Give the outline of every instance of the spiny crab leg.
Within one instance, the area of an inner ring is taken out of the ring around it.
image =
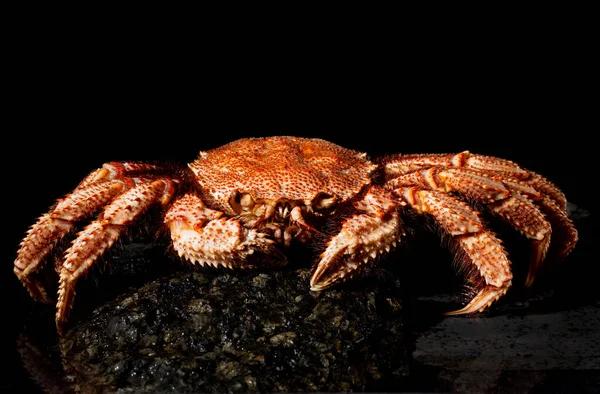
[[[431,215],[439,226],[454,239],[460,251],[457,262],[460,266],[459,270],[467,273],[467,280],[477,288],[477,295],[462,309],[445,314],[450,315],[469,314],[482,311],[506,293],[511,285],[512,275],[508,258],[504,249],[491,231],[485,227],[475,212],[466,204],[457,200],[452,196],[438,192],[410,187],[394,191],[412,206],[418,213]],[[474,272],[470,267],[477,268]]]
[[[549,257],[560,260],[567,256],[576,245],[578,238],[578,234],[573,223],[569,218],[565,208],[560,206],[561,202],[556,199],[548,196],[549,191],[545,185],[549,184],[538,180],[534,182],[528,182],[516,179],[497,177],[493,178],[499,181],[514,194],[519,194],[525,197],[538,207],[545,216],[546,220],[552,225],[553,239],[562,241],[560,242],[553,242],[550,246],[553,250]],[[535,269],[530,271],[526,283],[527,287],[532,284],[535,274]],[[538,192],[535,187],[537,187],[541,190],[545,190],[545,194]]]
[[[457,154],[415,154],[396,156],[386,161],[385,168],[385,173],[388,178],[393,178],[407,173],[432,167],[458,167],[473,170],[480,173],[484,173],[501,177],[503,179],[511,178],[520,180],[530,185],[536,190],[543,193],[553,199],[561,210],[566,211],[566,198],[562,192],[554,185],[539,174],[523,169],[514,162],[504,159],[476,154],[472,154],[468,151],[464,151]]]
[[[388,159],[385,164],[385,173],[390,177],[396,177],[407,173],[432,167],[463,167],[475,170],[482,170],[489,172],[501,174],[518,178],[523,178],[528,176],[528,172],[509,160],[470,153],[469,151],[464,151],[457,154],[411,154],[394,156]]]
[[[76,283],[79,278],[86,273],[97,260],[115,241],[126,228],[130,224],[147,210],[153,203],[160,202],[165,205],[169,202],[175,191],[175,187],[172,181],[168,179],[159,179],[151,182],[138,185],[122,194],[108,205],[98,219],[89,224],[77,237],[65,254],[65,259],[60,271],[59,287],[56,317],[57,330],[60,332],[73,304]]]
[[[254,229],[246,229],[239,220],[224,217],[222,212],[213,210],[207,207],[198,196],[191,194],[186,194],[173,203],[165,217],[165,223],[169,226],[174,249],[179,255],[193,263],[206,264],[216,267],[223,266],[229,268],[250,268],[256,265],[245,259],[256,252],[261,254],[262,262],[278,265],[286,264],[285,256],[275,246],[275,242]]]
[[[74,228],[76,224],[90,217],[120,194],[143,180],[129,177],[137,174],[160,171],[160,167],[152,164],[129,162],[111,162],[87,175],[71,193],[59,200],[49,212],[41,216],[38,220],[28,231],[26,236],[21,243],[14,264],[14,272],[34,299],[47,303],[52,303],[41,283],[30,276],[40,269],[47,258],[54,249],[59,241]]]
[[[53,249],[58,241],[71,231],[76,223],[88,217],[119,194],[123,188],[123,183],[119,181],[105,181],[99,183],[85,186],[75,190],[72,194],[61,200],[52,211],[44,215],[28,230],[27,235],[21,243],[14,265],[14,271],[34,299],[47,303],[52,302],[47,295],[45,290],[39,282],[31,279],[30,275],[40,269],[45,258]]]
[[[523,169],[514,162],[499,158],[475,154],[466,151],[456,154],[416,154],[396,156],[386,161],[384,170],[388,179],[412,172],[433,167],[458,167],[489,175],[512,191],[525,195],[541,209],[557,234],[553,238],[561,240],[561,244],[556,244],[552,246],[555,252],[552,257],[559,260],[568,255],[577,243],[578,237],[577,230],[568,216],[566,209],[567,201],[565,195],[556,186],[539,174]],[[537,269],[532,267],[526,281],[527,286],[532,284]]]
[[[399,205],[396,199],[387,191],[379,187],[372,186],[362,199],[355,203],[358,213],[345,220],[339,233],[330,240],[310,279],[311,290],[319,291],[350,277],[361,267],[371,263],[382,254],[389,251],[399,241],[402,234],[400,217],[397,209]]]
[[[545,259],[550,243],[552,227],[540,209],[526,196],[510,190],[501,182],[474,171],[462,168],[445,168],[441,167],[415,171],[398,177],[388,182],[388,186],[392,188],[415,186],[443,192],[456,191],[470,199],[485,205],[490,210],[517,229],[524,235],[532,240],[532,252],[527,284],[531,285],[541,263]]]
[[[571,252],[575,246],[578,240],[578,233],[572,221],[568,216],[566,211],[562,210],[553,199],[543,197],[542,199],[536,202],[545,214],[547,219],[551,222],[554,232],[553,239],[561,239],[562,243],[554,243],[551,247],[552,252],[551,257],[557,261],[561,260]]]

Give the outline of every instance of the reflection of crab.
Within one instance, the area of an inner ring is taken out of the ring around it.
[[[362,153],[346,149],[324,140],[289,137],[273,137],[240,140],[200,154],[187,168],[132,162],[108,163],[85,178],[72,193],[62,199],[30,229],[20,248],[14,267],[17,276],[35,299],[48,302],[46,291],[32,275],[57,245],[78,223],[98,214],[76,237],[56,268],[60,277],[56,320],[59,331],[73,303],[76,282],[129,226],[136,224],[151,206],[158,205],[164,210],[165,230],[170,232],[173,248],[180,256],[195,264],[240,268],[284,264],[286,259],[279,249],[289,246],[292,239],[308,242],[321,232],[317,228],[338,228],[330,237],[310,280],[312,290],[321,290],[351,276],[402,241],[405,231],[402,214],[410,210],[431,216],[440,228],[456,242],[459,263],[468,269],[467,279],[478,292],[467,306],[449,314],[468,314],[483,310],[505,293],[511,284],[512,275],[505,249],[468,203],[473,203],[498,216],[533,241],[533,249],[527,284],[531,284],[549,248],[552,228],[560,235],[555,255],[562,258],[576,245],[577,233],[566,213],[566,198],[557,188],[539,175],[525,170],[506,160],[469,153],[389,156],[374,164]]]

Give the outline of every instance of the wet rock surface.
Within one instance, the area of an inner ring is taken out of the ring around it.
[[[383,388],[400,391],[408,374],[409,346],[405,338],[398,282],[384,281],[361,291],[348,289],[312,293],[309,288],[310,269],[302,268],[267,272],[249,271],[236,272],[185,269],[147,283],[107,302],[74,324],[57,343],[65,377],[59,380],[75,392],[240,392],[377,391]],[[57,388],[56,377],[49,383]]]

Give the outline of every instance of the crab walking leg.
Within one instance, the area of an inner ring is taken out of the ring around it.
[[[61,200],[52,211],[40,217],[38,221],[29,229],[26,236],[21,243],[14,264],[14,272],[34,299],[47,303],[51,302],[44,289],[38,281],[30,279],[30,275],[37,271],[46,257],[53,249],[59,240],[69,233],[77,222],[90,216],[120,193],[124,186],[121,181],[105,181],[94,184],[87,184],[81,185],[72,193]],[[97,178],[97,171],[87,177]]]
[[[124,191],[148,180],[140,178],[130,178],[131,175],[166,173],[166,169],[154,164],[131,162],[110,162],[95,170],[85,177],[71,193],[59,200],[49,212],[41,216],[38,220],[28,231],[20,245],[14,265],[14,271],[18,278],[34,299],[48,303],[52,302],[40,282],[30,276],[42,267],[43,262],[56,246],[59,241],[72,230],[75,224],[91,216]]]
[[[103,167],[97,169],[93,171],[84,178],[77,186],[74,190],[74,192],[87,187],[96,183],[107,180],[114,179],[114,177],[111,177],[111,171],[107,168]]]
[[[484,155],[472,154],[468,151],[464,151],[457,154],[416,154],[402,155],[393,157],[386,162],[384,169],[387,177],[396,177],[407,173],[432,167],[463,167],[475,170],[480,170],[519,178],[528,177],[528,172],[513,162],[508,160]]]
[[[385,173],[388,178],[395,177],[412,172],[421,172],[425,169],[433,167],[455,167],[477,171],[481,176],[483,172],[491,175],[495,181],[501,183],[512,191],[526,196],[533,201],[539,207],[558,234],[552,238],[561,240],[562,244],[552,248],[557,250],[553,257],[560,259],[569,254],[576,244],[578,239],[577,231],[568,216],[566,210],[566,197],[556,186],[542,176],[534,172],[524,170],[515,163],[508,160],[488,156],[473,154],[465,151],[457,154],[422,154],[398,156],[388,161],[385,165]],[[534,252],[534,256],[526,282],[527,285],[531,285],[542,260],[540,256],[546,254],[547,246],[541,243]]]
[[[150,164],[130,162],[110,162],[93,171],[84,178],[70,194],[59,200],[49,212],[40,217],[36,223],[29,229],[26,236],[21,243],[21,247],[17,253],[14,271],[34,298],[41,301],[49,301],[44,290],[27,277],[38,270],[43,260],[51,251],[59,240],[65,236],[73,227],[75,223],[90,216],[110,201],[124,189],[135,185],[135,180],[128,178],[126,174],[131,173],[154,172],[161,169],[157,166]]]
[[[473,154],[468,151],[464,151],[457,154],[417,154],[398,156],[394,157],[385,164],[384,169],[385,173],[388,178],[394,178],[414,171],[421,170],[433,167],[456,167],[468,169],[506,178],[513,178],[520,179],[534,187],[537,190],[552,198],[563,211],[566,211],[566,199],[563,193],[553,184],[537,173],[525,170],[512,161],[495,157]]]
[[[556,204],[558,208],[566,213],[567,205],[567,201],[565,195],[553,184],[538,174],[533,173],[530,179],[525,181],[530,184],[537,190],[549,196]]]
[[[198,263],[203,266],[207,264],[216,267],[223,266],[229,268],[252,268],[256,265],[246,259],[258,251],[264,261],[276,265],[284,265],[286,261],[284,255],[274,246],[275,242],[254,229],[245,228],[239,220],[222,217],[223,213],[209,208],[205,205],[199,197],[193,194],[186,194],[176,201],[166,214],[165,221],[170,230],[173,246],[178,255],[188,260],[194,264]]]
[[[135,185],[135,180],[131,177],[133,176],[158,174],[166,172],[161,166],[155,164],[139,162],[107,162],[109,163],[104,163],[102,167],[93,171],[82,180],[74,190],[75,191],[102,181],[111,180],[120,180],[131,187]]]
[[[485,205],[491,211],[520,231],[524,235],[533,241],[528,283],[530,286],[541,264],[544,260],[550,244],[552,230],[551,225],[539,208],[526,196],[516,192],[512,192],[501,182],[490,177],[471,170],[459,168],[430,168],[424,170],[416,171],[403,175],[388,182],[389,186],[393,188],[404,186],[417,186],[442,192],[456,191],[470,199]]]
[[[561,230],[563,234],[558,238],[564,240],[564,245],[562,245],[561,250],[558,257],[563,258],[572,250],[576,243],[578,238],[578,234],[572,222],[569,218],[566,210],[556,198],[552,198],[546,193],[540,193],[538,190],[539,185],[533,182],[501,178],[501,183],[513,192],[516,192],[527,197],[537,205],[544,213],[552,225],[553,229],[557,229]]]
[[[527,286],[531,286],[543,261],[545,260],[550,244],[552,229],[550,224],[537,206],[524,196],[515,193],[513,196],[500,201],[492,206],[492,210],[505,220],[513,225],[529,238],[532,239],[532,247],[528,275],[525,284]]]
[[[447,313],[447,315],[470,314],[484,310],[506,293],[511,284],[512,276],[510,264],[505,251],[496,237],[484,226],[475,212],[466,204],[449,195],[429,190],[420,190],[413,187],[396,190],[418,213],[431,215],[442,229],[453,238],[462,253],[458,263],[465,266],[460,267],[462,271],[471,272],[466,265],[470,264],[474,265],[483,282],[477,281],[475,277],[469,278],[471,283],[475,284],[478,291],[476,296],[462,309]]]
[[[345,220],[339,233],[334,236],[328,243],[310,280],[311,290],[319,291],[331,286],[336,283],[351,276],[356,270],[365,265],[373,262],[376,258],[396,245],[402,235],[400,218],[398,210],[399,203],[389,192],[379,187],[374,186],[355,205],[359,212]]]
[[[543,213],[546,219],[551,225],[553,233],[552,238],[555,240],[560,240],[560,242],[553,242],[550,246],[551,252],[547,254],[552,258],[559,260],[568,255],[576,245],[578,238],[578,233],[572,221],[568,217],[566,211],[560,207],[558,202],[554,199],[544,194],[540,193],[528,182],[511,179],[502,179],[500,182],[515,194],[515,192],[526,197],[528,201],[532,201]],[[537,260],[533,260],[525,283],[526,287],[532,285],[540,265],[533,265]]]
[[[572,221],[564,210],[557,206],[554,200],[548,198],[544,198],[537,203],[540,206],[555,229],[560,232],[559,237],[563,241],[562,245],[558,245],[559,249],[556,255],[557,259],[561,259],[567,256],[574,248],[578,240],[578,233]]]
[[[99,218],[86,227],[77,237],[66,252],[64,262],[61,268],[60,273],[56,319],[57,327],[59,331],[66,320],[72,306],[75,293],[75,286],[77,281],[117,239],[124,230],[153,204],[159,202],[164,205],[168,203],[175,191],[173,181],[166,179],[160,179],[152,182],[138,185],[117,197],[104,211]]]

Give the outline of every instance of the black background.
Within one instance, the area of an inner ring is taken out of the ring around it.
[[[76,39],[73,33],[48,37],[41,33],[27,40],[27,46],[15,46],[11,75],[2,145],[3,175],[3,256],[1,270],[4,325],[9,330],[7,352],[10,364],[4,385],[8,391],[31,387],[12,347],[21,317],[22,306],[30,300],[11,271],[16,251],[28,227],[59,197],[70,191],[87,174],[107,161],[131,160],[192,161],[202,151],[242,137],[290,135],[324,138],[346,147],[367,152],[372,156],[396,153],[474,152],[507,158],[546,176],[563,190],[570,201],[585,209],[595,208],[596,167],[597,99],[597,83],[590,49],[582,39],[586,31],[557,30],[554,35],[510,37],[499,34],[474,39],[475,33],[457,36],[433,35],[423,42],[404,39],[380,41],[377,36],[368,38],[308,40],[300,35],[278,42],[270,32],[252,39],[240,35],[218,43],[209,38],[183,39],[189,31],[172,34],[109,36],[100,33]]]

